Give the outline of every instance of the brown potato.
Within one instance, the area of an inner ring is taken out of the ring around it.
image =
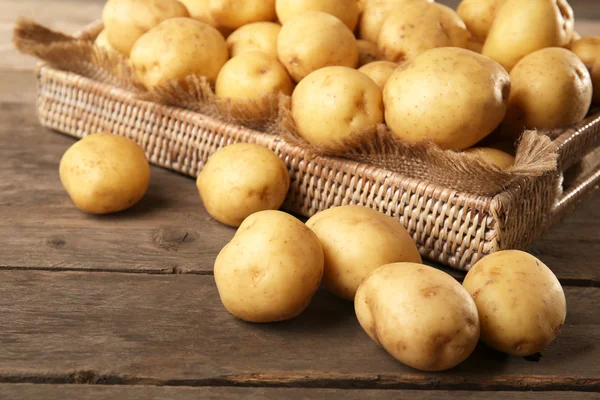
[[[274,58],[278,58],[277,49],[277,39],[281,29],[281,25],[270,22],[258,22],[245,25],[235,31],[228,37],[226,41],[231,57],[235,57],[245,52],[256,51],[260,51]]]
[[[370,42],[377,43],[381,27],[384,21],[392,10],[396,9],[412,1],[422,1],[433,2],[433,0],[366,0],[364,6],[364,10],[360,19],[359,28],[359,38],[370,41]]]
[[[359,59],[357,67],[361,67],[369,63],[375,62],[381,59],[381,54],[379,50],[376,45],[368,41],[364,40],[357,40],[356,44],[357,43],[359,55]]]
[[[273,21],[276,19],[275,6],[275,0],[262,0],[258,1],[240,0],[210,0],[209,4],[211,15],[218,25],[233,29],[236,29],[244,25],[256,22],[267,21]]]
[[[387,61],[375,61],[377,62],[372,62],[361,67],[359,71],[367,75],[383,90],[387,81],[394,71],[399,67],[398,64]]]
[[[596,60],[600,58],[600,37],[586,37],[576,41],[569,46],[569,49],[573,52],[583,61],[587,68],[592,68]]]

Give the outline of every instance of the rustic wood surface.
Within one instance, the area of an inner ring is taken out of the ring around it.
[[[39,127],[35,114],[36,87],[32,69],[36,62],[13,51],[9,34],[17,16],[28,16],[57,29],[71,33],[100,16],[103,0],[0,0],[0,144],[0,398],[169,399],[207,398],[290,399],[336,398],[477,399],[492,397],[502,399],[596,399],[600,390],[600,250],[600,195],[594,195],[529,250],[554,269],[566,290],[569,309],[567,322],[558,340],[548,347],[538,362],[503,356],[480,345],[471,359],[452,371],[434,374],[417,372],[401,365],[380,349],[362,332],[353,314],[352,305],[321,290],[305,313],[295,320],[277,324],[253,325],[235,320],[221,307],[212,276],[212,265],[219,250],[235,232],[210,219],[199,200],[193,180],[153,167],[152,183],[145,199],[131,210],[109,217],[92,217],[75,210],[60,184],[57,171],[59,159],[74,140]],[[593,0],[571,1],[577,15],[592,18],[600,17],[600,2]],[[576,28],[583,35],[600,35],[600,22],[580,19]],[[462,273],[446,270],[461,280]]]

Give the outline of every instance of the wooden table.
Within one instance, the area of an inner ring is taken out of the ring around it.
[[[39,127],[35,113],[36,89],[31,60],[14,53],[8,36],[17,15],[27,15],[69,33],[100,15],[101,1],[55,0],[2,0],[3,12],[0,18],[0,231],[0,398],[62,399],[69,398],[114,399],[276,398],[305,399],[330,397],[352,399],[402,398],[407,399],[486,399],[493,395],[503,399],[599,399],[600,383],[600,195],[589,200],[530,250],[553,268],[565,287],[568,303],[568,320],[560,336],[544,353],[540,362],[504,356],[480,346],[469,360],[449,373],[422,373],[403,366],[377,347],[358,326],[351,305],[321,290],[306,312],[295,320],[279,324],[255,325],[240,322],[228,314],[219,302],[212,275],[212,265],[218,251],[235,232],[210,219],[199,200],[193,180],[154,167],[150,189],[143,202],[129,211],[115,216],[97,217],[85,215],[74,208],[60,184],[57,171],[60,157],[74,140]],[[600,24],[584,21],[577,25],[582,34],[600,34]]]

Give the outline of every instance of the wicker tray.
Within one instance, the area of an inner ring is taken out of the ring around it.
[[[348,204],[364,205],[397,218],[409,231],[424,257],[458,269],[466,270],[483,256],[502,249],[526,248],[547,229],[562,218],[568,209],[598,184],[600,173],[600,114],[592,116],[578,126],[567,130],[554,140],[559,149],[559,172],[522,180],[494,196],[479,196],[448,189],[430,182],[413,179],[382,169],[348,160],[309,155],[303,149],[289,145],[280,138],[216,120],[194,112],[135,99],[128,92],[40,63],[36,71],[39,91],[37,106],[40,122],[44,126],[78,138],[100,131],[110,132],[134,139],[144,148],[151,163],[194,177],[199,173],[210,155],[220,148],[235,142],[250,142],[260,144],[274,151],[287,163],[292,179],[291,188],[283,209],[307,217],[330,207]]]

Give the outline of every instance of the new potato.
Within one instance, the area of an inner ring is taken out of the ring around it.
[[[278,58],[277,49],[277,39],[281,29],[279,24],[271,22],[258,22],[243,26],[235,31],[228,37],[226,42],[232,58],[243,53],[253,51],[260,51],[274,58]]]
[[[473,154],[477,154],[482,159],[486,162],[492,164],[496,166],[500,169],[505,169],[513,165],[516,159],[511,155],[501,150],[495,148],[485,147],[475,147],[464,150],[465,153]]]
[[[359,59],[357,67],[361,67],[369,63],[377,61],[381,59],[381,55],[379,50],[375,44],[365,40],[357,40],[356,42],[358,47]]]
[[[392,74],[399,66],[395,63],[387,61],[377,61],[366,64],[360,68],[359,67],[359,71],[365,74],[369,77],[383,90],[386,83],[389,78]]]
[[[284,24],[294,17],[306,11],[318,11],[327,13],[334,16],[339,19],[353,32],[357,24],[360,12],[357,0],[276,0],[276,11],[279,21]]]
[[[317,289],[322,278],[324,259],[322,247],[317,237],[299,220],[287,214],[277,211],[263,211],[251,215],[242,224],[229,244],[224,247],[216,258],[214,269],[214,276],[221,301],[229,312],[240,319],[251,322],[273,322],[294,318],[306,308]]]
[[[566,313],[566,302],[564,293],[558,280],[549,268],[536,258],[524,252],[513,250],[492,253],[475,264],[466,276],[463,285],[475,300],[481,323],[481,340],[491,347],[508,354],[523,356],[534,354],[541,351],[556,337],[565,321]]]
[[[586,37],[578,40],[572,43],[568,48],[577,55],[583,62],[587,68],[592,68],[597,59],[600,59],[600,37]]]
[[[59,170],[61,182],[76,206],[83,211],[94,214],[105,214],[118,212],[129,208],[139,202],[147,190],[150,180],[150,168],[143,149],[132,140],[119,136],[103,133],[97,133],[86,137],[75,143],[66,151],[61,160]]]
[[[275,6],[275,0],[210,0],[209,4],[211,15],[218,25],[233,29],[236,29],[244,25],[255,22],[268,21],[273,21],[276,19]]]
[[[408,263],[395,263],[380,267],[366,277],[359,287],[355,299],[355,311],[360,324],[371,338],[399,361],[416,369],[428,371],[440,371],[454,367],[466,359],[474,351],[479,339],[480,327],[477,309],[473,300],[467,291],[451,276],[437,269],[420,264]]]
[[[325,258],[325,265],[323,279],[323,283],[331,292],[347,300],[353,300],[357,289],[364,278],[371,272],[382,265],[397,262],[408,262],[421,263],[422,259],[412,238],[399,221],[389,216],[365,207],[349,205],[329,209],[318,213],[307,221],[306,225],[317,235],[323,247]]]
[[[424,2],[433,2],[433,0],[367,0],[364,5],[364,10],[361,16],[359,24],[359,38],[370,41],[370,42],[377,43],[381,26],[391,11],[411,2],[415,1]]]
[[[456,11],[460,17],[465,23],[468,29],[474,36],[477,41],[483,43],[486,39],[489,31],[498,11],[506,0],[462,0]]]

